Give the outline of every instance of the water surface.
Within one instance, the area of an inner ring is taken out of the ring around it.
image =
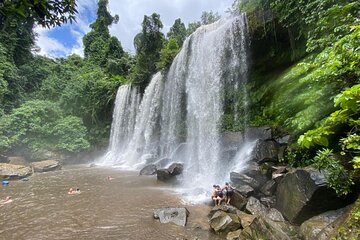
[[[211,207],[207,205],[184,205],[180,198],[171,191],[170,186],[157,181],[155,176],[138,176],[138,172],[127,172],[109,168],[90,168],[82,166],[73,166],[55,172],[36,174],[29,178],[29,181],[12,181],[8,187],[2,187],[0,194],[1,200],[7,196],[12,196],[13,202],[0,207],[0,239],[14,239],[18,240],[25,239],[33,240],[48,239],[140,239],[222,239],[209,231],[207,215]],[[172,224],[161,224],[152,217],[153,209],[166,206],[177,207],[186,207],[190,212],[187,226],[183,227]],[[79,187],[82,192],[78,195],[68,195],[67,192],[70,187]],[[109,181],[106,176],[113,176],[113,180]]]

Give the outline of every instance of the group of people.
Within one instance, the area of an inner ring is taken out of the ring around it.
[[[220,205],[223,200],[224,200],[225,205],[229,205],[231,200],[232,195],[233,197],[235,187],[231,186],[227,181],[222,189],[220,186],[221,185],[213,185],[212,199],[214,202],[215,206],[216,206]]]
[[[81,192],[79,188],[73,189],[75,188],[70,188],[68,192],[69,196],[70,195],[80,194]]]

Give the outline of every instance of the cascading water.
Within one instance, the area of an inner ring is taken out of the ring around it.
[[[129,85],[126,85],[119,87],[116,97],[115,105],[113,113],[113,121],[112,121],[110,138],[108,150],[106,154],[101,160],[100,164],[107,165],[113,165],[118,163],[118,158],[121,153],[127,146],[128,141],[132,136],[134,131],[136,115],[137,115],[138,109],[140,102],[140,95],[138,89]]]
[[[248,70],[247,59],[246,16],[240,16],[221,20],[215,23],[201,27],[196,31],[185,41],[182,49],[173,62],[166,76],[157,73],[152,79],[143,96],[136,119],[136,123],[131,137],[127,137],[128,143],[125,148],[116,151],[116,163],[128,168],[139,168],[149,163],[157,163],[161,160],[167,160],[167,163],[174,162],[184,162],[184,170],[181,181],[184,189],[195,185],[197,188],[208,189],[215,183],[219,183],[228,179],[229,172],[234,167],[229,165],[235,160],[222,158],[221,127],[227,88],[237,89],[246,83]],[[246,104],[246,102],[233,99],[231,104]],[[235,105],[235,110],[240,106]],[[242,109],[247,108],[241,105]]]
[[[137,115],[135,128],[132,137],[129,142],[126,149],[120,154],[120,164],[127,168],[132,169],[147,163],[147,160],[157,158],[158,156],[159,139],[160,117],[162,103],[163,81],[161,73],[155,74],[145,92],[139,108],[139,114]]]

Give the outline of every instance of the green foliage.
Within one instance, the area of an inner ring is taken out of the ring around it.
[[[107,69],[111,75],[116,74],[123,74],[125,71],[126,65],[123,65],[122,57],[124,57],[124,52],[120,42],[117,38],[113,36],[111,38],[108,27],[112,24],[118,22],[118,16],[111,16],[107,9],[108,0],[100,0],[98,3],[97,18],[95,22],[90,25],[92,30],[83,37],[84,49],[84,55],[86,59],[97,65]],[[118,72],[114,72],[114,64],[120,69]]]
[[[353,180],[353,176],[354,172],[352,171],[348,171],[334,155],[332,150],[328,149],[324,149],[318,151],[314,159],[314,165],[317,169],[321,170],[325,170],[325,175],[328,185],[336,191],[337,195],[347,195],[350,191],[350,187],[354,184]]]
[[[131,82],[137,85],[140,85],[144,89],[150,81],[151,76],[157,71],[156,64],[160,59],[160,52],[163,47],[164,39],[164,34],[160,31],[163,27],[159,14],[153,13],[150,17],[145,15],[142,24],[142,32],[138,34],[134,39],[134,43],[136,51],[136,63],[131,72],[130,75]]]
[[[34,151],[43,149],[54,150],[65,150],[70,152],[74,152],[89,148],[88,142],[84,138],[84,134],[86,130],[81,120],[74,117],[63,118],[63,113],[57,104],[49,101],[33,100],[35,101],[29,101],[14,110],[11,114],[3,116],[0,120],[0,150],[5,151],[14,148],[25,148]]]
[[[55,148],[62,151],[73,152],[80,152],[78,151],[89,149],[90,145],[86,139],[87,135],[87,130],[80,118],[72,116],[69,116],[64,118],[57,121],[51,132],[53,137],[57,139],[55,146]]]
[[[75,14],[77,13],[75,0],[54,0],[50,1],[46,0],[26,0],[8,1],[6,0],[1,2],[0,9],[0,24],[4,18],[13,16],[20,17],[24,19],[28,18],[32,18],[40,24],[45,27],[50,27],[59,26],[64,23],[75,21]]]
[[[180,48],[177,42],[179,42],[174,38],[170,38],[168,42],[166,43],[164,48],[160,51],[160,59],[158,63],[156,65],[158,70],[167,70],[170,66],[173,60],[176,56],[177,54],[180,50]]]
[[[184,23],[182,23],[180,18],[177,18],[167,34],[167,36],[170,42],[170,39],[175,39],[178,46],[181,47],[186,37],[186,28]]]

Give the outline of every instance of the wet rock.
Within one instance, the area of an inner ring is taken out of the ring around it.
[[[261,163],[271,161],[276,162],[278,161],[279,145],[279,144],[274,141],[270,140],[265,141],[263,140],[258,140],[252,154],[252,160],[257,161],[255,162]]]
[[[51,171],[59,170],[61,169],[61,165],[60,165],[59,161],[53,160],[43,160],[45,161],[34,162],[30,164],[30,165],[33,170],[33,172],[37,172],[39,173]]]
[[[325,240],[330,239],[330,235],[329,232],[335,228],[331,225],[349,211],[348,207],[340,209],[326,212],[317,216],[313,217],[301,224],[299,233],[301,237],[305,240],[310,240],[314,239],[321,240]],[[329,229],[330,231],[327,230]]]
[[[260,188],[267,180],[266,173],[266,169],[264,172],[263,170],[257,163],[253,162],[251,163],[250,163],[246,170],[240,173],[235,172],[231,172],[230,174],[230,178],[233,183],[238,186],[239,185],[247,185],[251,187],[255,190],[255,192],[260,190]]]
[[[347,199],[338,197],[337,196],[334,190],[328,187],[323,172],[310,168],[301,168],[287,174],[279,184],[277,188],[276,198],[276,208],[282,213],[284,217],[292,223],[299,224],[312,217],[323,212],[334,209],[337,209],[344,206],[348,203]]]
[[[18,156],[10,156],[12,157],[8,157],[8,161],[7,161],[9,164],[18,165],[28,166],[29,164],[24,157]]]
[[[179,163],[173,163],[166,169],[159,169],[156,171],[157,177],[158,180],[163,181],[167,181],[171,180],[176,176],[182,173],[183,169],[183,164]]]
[[[25,178],[31,175],[32,173],[31,167],[19,165],[15,165],[4,163],[0,163],[0,179],[5,179],[9,180]]]
[[[167,181],[171,180],[173,177],[167,169],[158,169],[156,172],[157,176],[157,180],[166,182]]]
[[[258,216],[257,216],[249,226],[245,228],[244,229],[241,233],[239,239],[257,239],[278,240],[290,240],[291,238],[286,230],[287,226],[283,224],[276,223],[268,219]]]
[[[236,191],[240,193],[243,196],[247,198],[254,194],[254,189],[248,185],[235,185],[236,189]]]
[[[234,206],[235,207],[240,210],[244,208],[244,207],[247,203],[247,198],[246,198],[240,194],[237,190],[235,190],[233,196],[231,197],[230,204]]]
[[[260,127],[254,128],[249,128],[245,130],[245,134],[247,139],[254,140],[258,139],[263,140],[268,140],[273,138],[273,132],[271,127],[269,126],[264,126]]]
[[[217,211],[211,218],[209,222],[210,222],[210,227],[216,232],[222,232],[227,233],[239,229],[241,226],[239,219],[237,215],[232,213],[228,213],[221,211]]]
[[[152,164],[145,166],[144,168],[140,170],[140,175],[155,175],[157,170],[157,169],[156,165]]]
[[[172,164],[168,167],[168,169],[169,173],[173,176],[180,175],[183,171],[183,164],[179,163],[174,163]]]
[[[155,209],[153,213],[153,217],[156,219],[159,219],[161,223],[173,223],[180,226],[185,226],[187,222],[187,218],[189,214],[189,211],[185,208],[158,208],[160,209]]]

